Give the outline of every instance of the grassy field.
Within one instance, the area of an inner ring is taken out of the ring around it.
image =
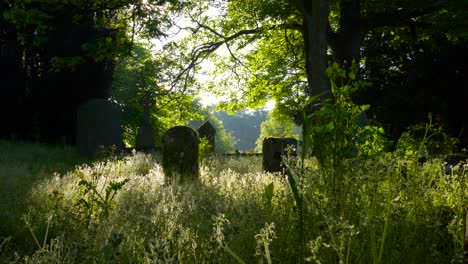
[[[72,148],[0,141],[0,262],[5,263],[306,263],[463,263],[464,229],[466,222],[467,194],[467,170],[462,166],[445,175],[443,160],[434,159],[420,165],[415,161],[399,159],[391,154],[365,159],[350,159],[338,168],[320,168],[314,159],[308,159],[303,165],[290,161],[293,174],[289,177],[261,172],[261,157],[205,157],[201,167],[201,175],[199,181],[180,184],[165,184],[159,156],[139,153],[90,161],[81,160]]]

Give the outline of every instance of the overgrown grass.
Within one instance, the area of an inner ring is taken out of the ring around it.
[[[342,182],[331,189],[315,159],[308,160],[304,167],[292,165],[304,202],[302,215],[298,213],[298,207],[287,179],[280,175],[261,172],[261,157],[206,157],[202,163],[200,181],[175,185],[165,184],[159,156],[139,153],[97,161],[87,164],[77,158],[72,149],[0,142],[0,213],[0,259],[5,263],[268,263],[389,263],[460,263],[463,257],[464,227],[466,204],[466,170],[455,171],[450,175],[444,175],[442,160],[432,160],[422,165],[390,155],[364,159],[354,158],[341,164]],[[341,195],[331,198],[332,191]]]

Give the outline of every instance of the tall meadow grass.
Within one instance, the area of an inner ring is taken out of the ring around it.
[[[316,159],[306,159],[304,165],[295,161],[290,163],[303,198],[302,214],[286,176],[261,172],[261,157],[236,157],[208,156],[203,159],[199,181],[168,185],[164,180],[160,157],[156,154],[135,153],[92,161],[80,160],[73,149],[8,142],[0,142],[0,214],[0,258],[2,263],[305,263],[456,263],[462,261],[466,202],[466,171],[463,167],[447,176],[443,172],[443,160],[433,159],[423,165],[390,155],[382,155],[377,158],[350,159],[341,164],[340,200],[332,199],[327,181]],[[404,166],[406,174],[400,173]]]

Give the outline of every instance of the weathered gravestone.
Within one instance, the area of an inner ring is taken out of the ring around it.
[[[116,105],[104,99],[91,99],[79,107],[77,114],[77,133],[76,144],[79,152],[86,157],[91,157],[96,154],[101,147],[107,148],[112,146],[120,149],[123,145],[123,141],[121,125],[121,113]]]
[[[211,124],[209,121],[206,121],[205,123],[201,125],[198,129],[198,134],[200,139],[203,138],[205,138],[208,142],[209,145],[208,152],[214,152],[215,148],[215,140],[216,130]]]
[[[151,127],[150,116],[150,109],[155,103],[151,96],[150,92],[146,91],[145,96],[141,102],[144,108],[144,125],[139,129],[136,140],[136,149],[145,151],[154,150],[156,145],[155,142],[155,130]]]
[[[150,126],[149,125],[145,125],[139,128],[136,140],[136,150],[146,151],[150,151],[155,149],[156,144],[155,143],[155,133],[154,129]]]
[[[198,178],[199,172],[199,162],[198,158],[199,154],[199,139],[197,133],[192,128],[184,126],[176,126],[165,132],[162,138],[162,152],[163,158],[162,163],[164,172],[167,180],[172,180],[179,175],[181,181]]]
[[[293,138],[265,138],[263,142],[263,169],[268,172],[281,172],[282,168],[281,164],[282,160],[281,155],[288,155],[288,146],[292,145],[295,151],[289,154],[296,156],[297,144],[297,140]]]

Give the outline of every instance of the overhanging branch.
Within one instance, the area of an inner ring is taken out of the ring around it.
[[[197,21],[197,28],[191,29],[195,32],[197,32],[201,29],[205,29],[214,35],[220,40],[217,41],[204,43],[196,46],[192,51],[189,65],[180,72],[175,81],[177,82],[181,76],[192,70],[194,67],[198,65],[211,54],[224,44],[228,47],[228,50],[233,57],[235,61],[240,62],[240,61],[232,52],[230,48],[230,42],[243,36],[256,35],[269,30],[289,29],[293,29],[300,30],[301,28],[299,24],[286,24],[271,26],[265,26],[252,29],[247,29],[241,30],[231,35],[226,36],[218,32],[212,28],[206,25],[202,24]],[[254,36],[248,40],[253,41],[258,38]]]

